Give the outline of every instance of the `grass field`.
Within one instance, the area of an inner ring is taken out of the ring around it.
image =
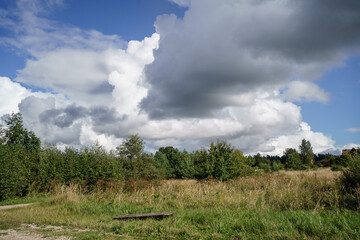
[[[49,197],[40,199],[38,203],[25,208],[13,209],[0,211],[0,229],[7,229],[24,228],[25,224],[35,224],[31,231],[36,231],[48,236],[70,236],[74,239],[360,239],[360,210],[356,209],[350,210],[346,208],[346,201],[340,191],[336,181],[340,173],[331,171],[327,168],[315,171],[290,171],[257,175],[226,182],[185,180],[169,180],[157,182],[123,182],[106,187],[106,191],[99,191],[84,195],[84,190],[76,185],[66,186],[56,186]],[[111,218],[121,214],[158,212],[175,211],[177,215],[161,220],[148,219],[144,220],[115,221]],[[62,226],[55,229],[49,226]],[[358,198],[354,200],[360,206]]]

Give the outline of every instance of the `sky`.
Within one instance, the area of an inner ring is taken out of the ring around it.
[[[154,152],[161,146],[172,146],[190,151],[209,146],[211,141],[226,140],[246,154],[281,155],[286,148],[299,146],[302,139],[310,140],[315,153],[339,153],[342,148],[360,147],[360,112],[358,108],[360,83],[360,2],[356,0],[298,1],[292,0],[119,0],[0,0],[0,115],[3,119],[12,113],[21,112],[25,126],[48,144],[79,147],[97,142],[112,150],[131,134],[139,134],[146,142],[146,151]]]

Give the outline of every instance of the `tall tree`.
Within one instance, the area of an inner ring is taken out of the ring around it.
[[[116,149],[123,167],[126,179],[141,179],[139,178],[147,179],[151,179],[158,178],[159,174],[159,170],[155,166],[155,162],[153,157],[148,155],[144,153],[144,141],[136,134],[129,137],[119,146]]]
[[[23,125],[23,121],[21,113],[13,113],[9,118],[5,120],[7,127],[4,131],[4,136],[6,144],[12,147],[18,146],[22,146],[24,148],[29,151],[36,151],[40,150],[41,141],[40,140],[34,133],[34,132],[27,130]]]
[[[304,139],[302,139],[302,141],[299,147],[300,151],[300,158],[303,164],[309,165],[313,165],[314,161],[314,156],[312,147],[310,141],[308,141]]]
[[[118,153],[121,157],[130,159],[138,159],[143,154],[144,148],[144,141],[140,138],[138,134],[134,134],[136,135],[132,135],[125,140],[120,146],[116,147]]]

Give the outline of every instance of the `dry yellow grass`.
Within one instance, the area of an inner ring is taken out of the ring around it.
[[[112,195],[113,200],[118,203],[127,202],[131,202],[148,206],[152,206],[155,204],[172,208],[192,208],[221,207],[257,209],[264,209],[268,208],[273,209],[316,209],[331,205],[338,206],[339,198],[336,180],[340,174],[326,169],[322,169],[317,171],[284,171],[276,173],[263,174],[258,176],[251,176],[226,182],[212,181],[180,180],[168,180],[162,181],[157,185],[152,185],[146,188],[138,189],[132,192],[114,192]]]

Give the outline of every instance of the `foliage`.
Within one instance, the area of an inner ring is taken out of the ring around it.
[[[308,141],[304,139],[302,139],[302,141],[299,147],[300,151],[300,158],[302,163],[306,165],[313,165],[314,163],[314,156],[312,148],[310,141]]]
[[[332,165],[331,168],[332,171],[340,171],[344,168],[342,166],[338,165]]]
[[[29,131],[23,127],[23,122],[21,113],[13,113],[9,118],[5,119],[5,120],[7,127],[4,131],[4,138],[7,145],[13,148],[16,146],[21,146],[25,148],[26,150],[31,151],[39,151],[41,143],[39,138],[31,131]]]
[[[214,163],[210,157],[208,152],[206,149],[202,148],[201,150],[197,150],[193,155],[194,166],[195,170],[195,178],[198,179],[204,179],[209,178],[212,174],[214,166]]]
[[[348,168],[344,169],[341,178],[340,182],[343,188],[346,192],[359,194],[360,192],[360,155],[356,154],[351,161]]]
[[[262,169],[266,172],[270,172],[271,171],[271,167],[270,164],[266,163],[260,163],[259,166],[260,169]]]
[[[260,155],[260,153],[258,153],[258,154],[254,156],[255,164],[255,166],[257,166],[261,168],[260,165],[263,165],[263,167],[265,163],[266,164],[270,166],[271,162],[270,160]]]
[[[136,134],[137,135],[132,135],[124,141],[121,145],[116,148],[120,157],[122,158],[126,158],[131,160],[133,159],[140,158],[143,153],[144,149],[144,141]]]
[[[246,158],[244,157],[242,152],[236,149],[229,144],[225,141],[219,141],[219,140],[215,143],[212,142],[209,149],[208,166],[212,166],[211,176],[219,180],[224,181],[235,178],[239,176],[245,176],[254,171],[250,170],[250,166],[246,164]]]
[[[235,177],[234,174],[235,165],[234,158],[231,158],[231,155],[234,150],[234,149],[230,144],[225,141],[219,141],[219,139],[216,143],[212,142],[210,145],[209,153],[210,161],[214,164],[213,166],[212,175],[215,179],[222,180],[227,180]]]
[[[161,152],[157,151],[154,156],[155,166],[159,171],[160,178],[167,179],[171,178],[172,174],[172,170],[170,166],[170,164],[166,156],[166,155]]]
[[[159,153],[161,153],[165,158],[161,160],[164,164],[164,170],[166,173],[167,178],[186,179],[195,177],[194,176],[194,172],[193,159],[191,155],[192,154],[190,154],[184,150],[183,152],[179,151],[178,149],[171,146],[166,146],[168,147],[163,147],[159,148],[159,150],[155,155]]]
[[[6,124],[5,128],[0,127],[0,187],[0,199],[25,196],[28,192],[32,190],[32,185],[38,178],[39,150],[40,152],[40,139],[36,137],[34,133],[24,128],[21,114],[17,113],[10,116],[5,120]]]
[[[349,164],[352,160],[352,157],[347,153],[343,153],[345,154],[334,156],[332,156],[331,161],[331,165],[337,165],[345,167],[349,166]]]
[[[272,163],[271,167],[273,171],[278,171],[284,169],[284,166],[280,161],[276,161]]]
[[[290,148],[287,148],[284,153],[285,157],[285,166],[286,168],[299,169],[301,168],[301,164],[302,164],[299,153],[295,150],[297,149]]]
[[[0,149],[0,195],[0,200],[16,197],[21,197],[27,194],[28,188],[28,172],[24,161],[27,156],[22,148],[18,148],[16,152],[12,151],[14,150],[7,145],[0,144]]]
[[[131,180],[142,179],[155,179],[159,177],[160,173],[155,166],[155,161],[153,157],[148,155],[144,153],[144,141],[137,135],[132,135],[126,139],[117,149],[117,154],[118,152],[120,162],[124,172],[125,179]]]

